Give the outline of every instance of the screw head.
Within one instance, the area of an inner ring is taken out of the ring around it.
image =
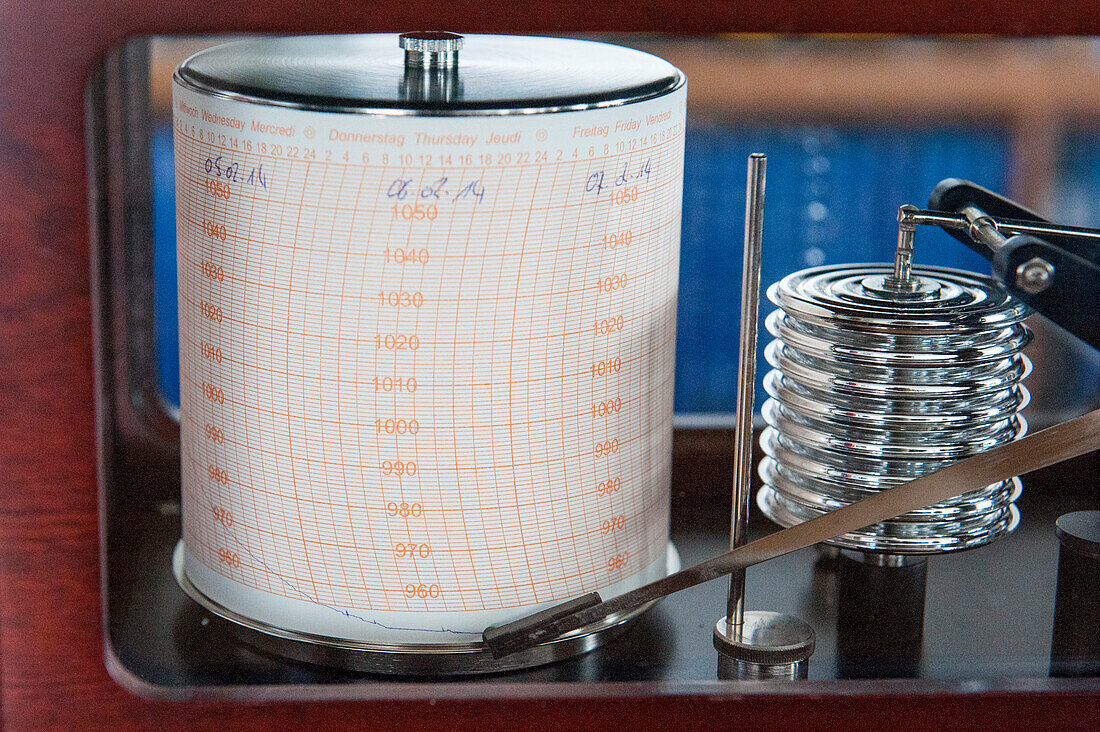
[[[1035,257],[1017,266],[1016,272],[1016,286],[1021,290],[1030,294],[1037,294],[1047,289],[1053,281],[1054,271],[1054,265],[1041,258]]]

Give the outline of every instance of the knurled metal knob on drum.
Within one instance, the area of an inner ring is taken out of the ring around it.
[[[459,52],[464,45],[464,37],[458,34],[440,31],[421,31],[401,34],[399,38],[399,47],[405,50],[405,67],[418,67],[439,66],[448,67],[457,65]]]

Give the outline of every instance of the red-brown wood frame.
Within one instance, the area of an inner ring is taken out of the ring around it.
[[[723,32],[834,33],[1100,34],[1100,8],[1095,1],[1041,4],[1028,0],[907,0],[873,0],[857,3],[817,0],[713,0],[703,3],[638,0],[526,3],[417,0],[386,4],[347,0],[262,0],[203,3],[191,0],[101,0],[97,2],[6,0],[0,4],[0,711],[8,729],[167,728],[357,727],[370,729],[555,727],[560,728],[747,728],[756,730],[837,727],[940,729],[1089,727],[1100,723],[1100,694],[1095,692],[829,696],[647,697],[638,688],[614,699],[500,701],[249,703],[148,701],[123,690],[105,672],[101,634],[88,220],[83,97],[87,76],[112,46],[128,37],[152,33],[397,31],[425,27],[490,32],[632,31],[695,34]]]

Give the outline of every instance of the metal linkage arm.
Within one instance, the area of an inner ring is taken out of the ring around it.
[[[1052,224],[1025,207],[973,183],[957,179],[946,179],[936,186],[930,197],[928,211],[905,205],[899,212],[899,226],[904,229],[923,224],[938,226],[991,262],[994,275],[1006,289],[1058,325],[1100,351],[1100,314],[1096,311],[1100,300],[1100,230]]]

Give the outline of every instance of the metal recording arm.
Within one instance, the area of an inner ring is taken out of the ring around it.
[[[921,224],[937,225],[991,262],[994,275],[1006,289],[1052,321],[1100,351],[1100,230],[1052,224],[1021,205],[968,181],[950,178],[940,182],[930,194],[928,211],[905,205],[899,212],[899,225],[902,230]]]

